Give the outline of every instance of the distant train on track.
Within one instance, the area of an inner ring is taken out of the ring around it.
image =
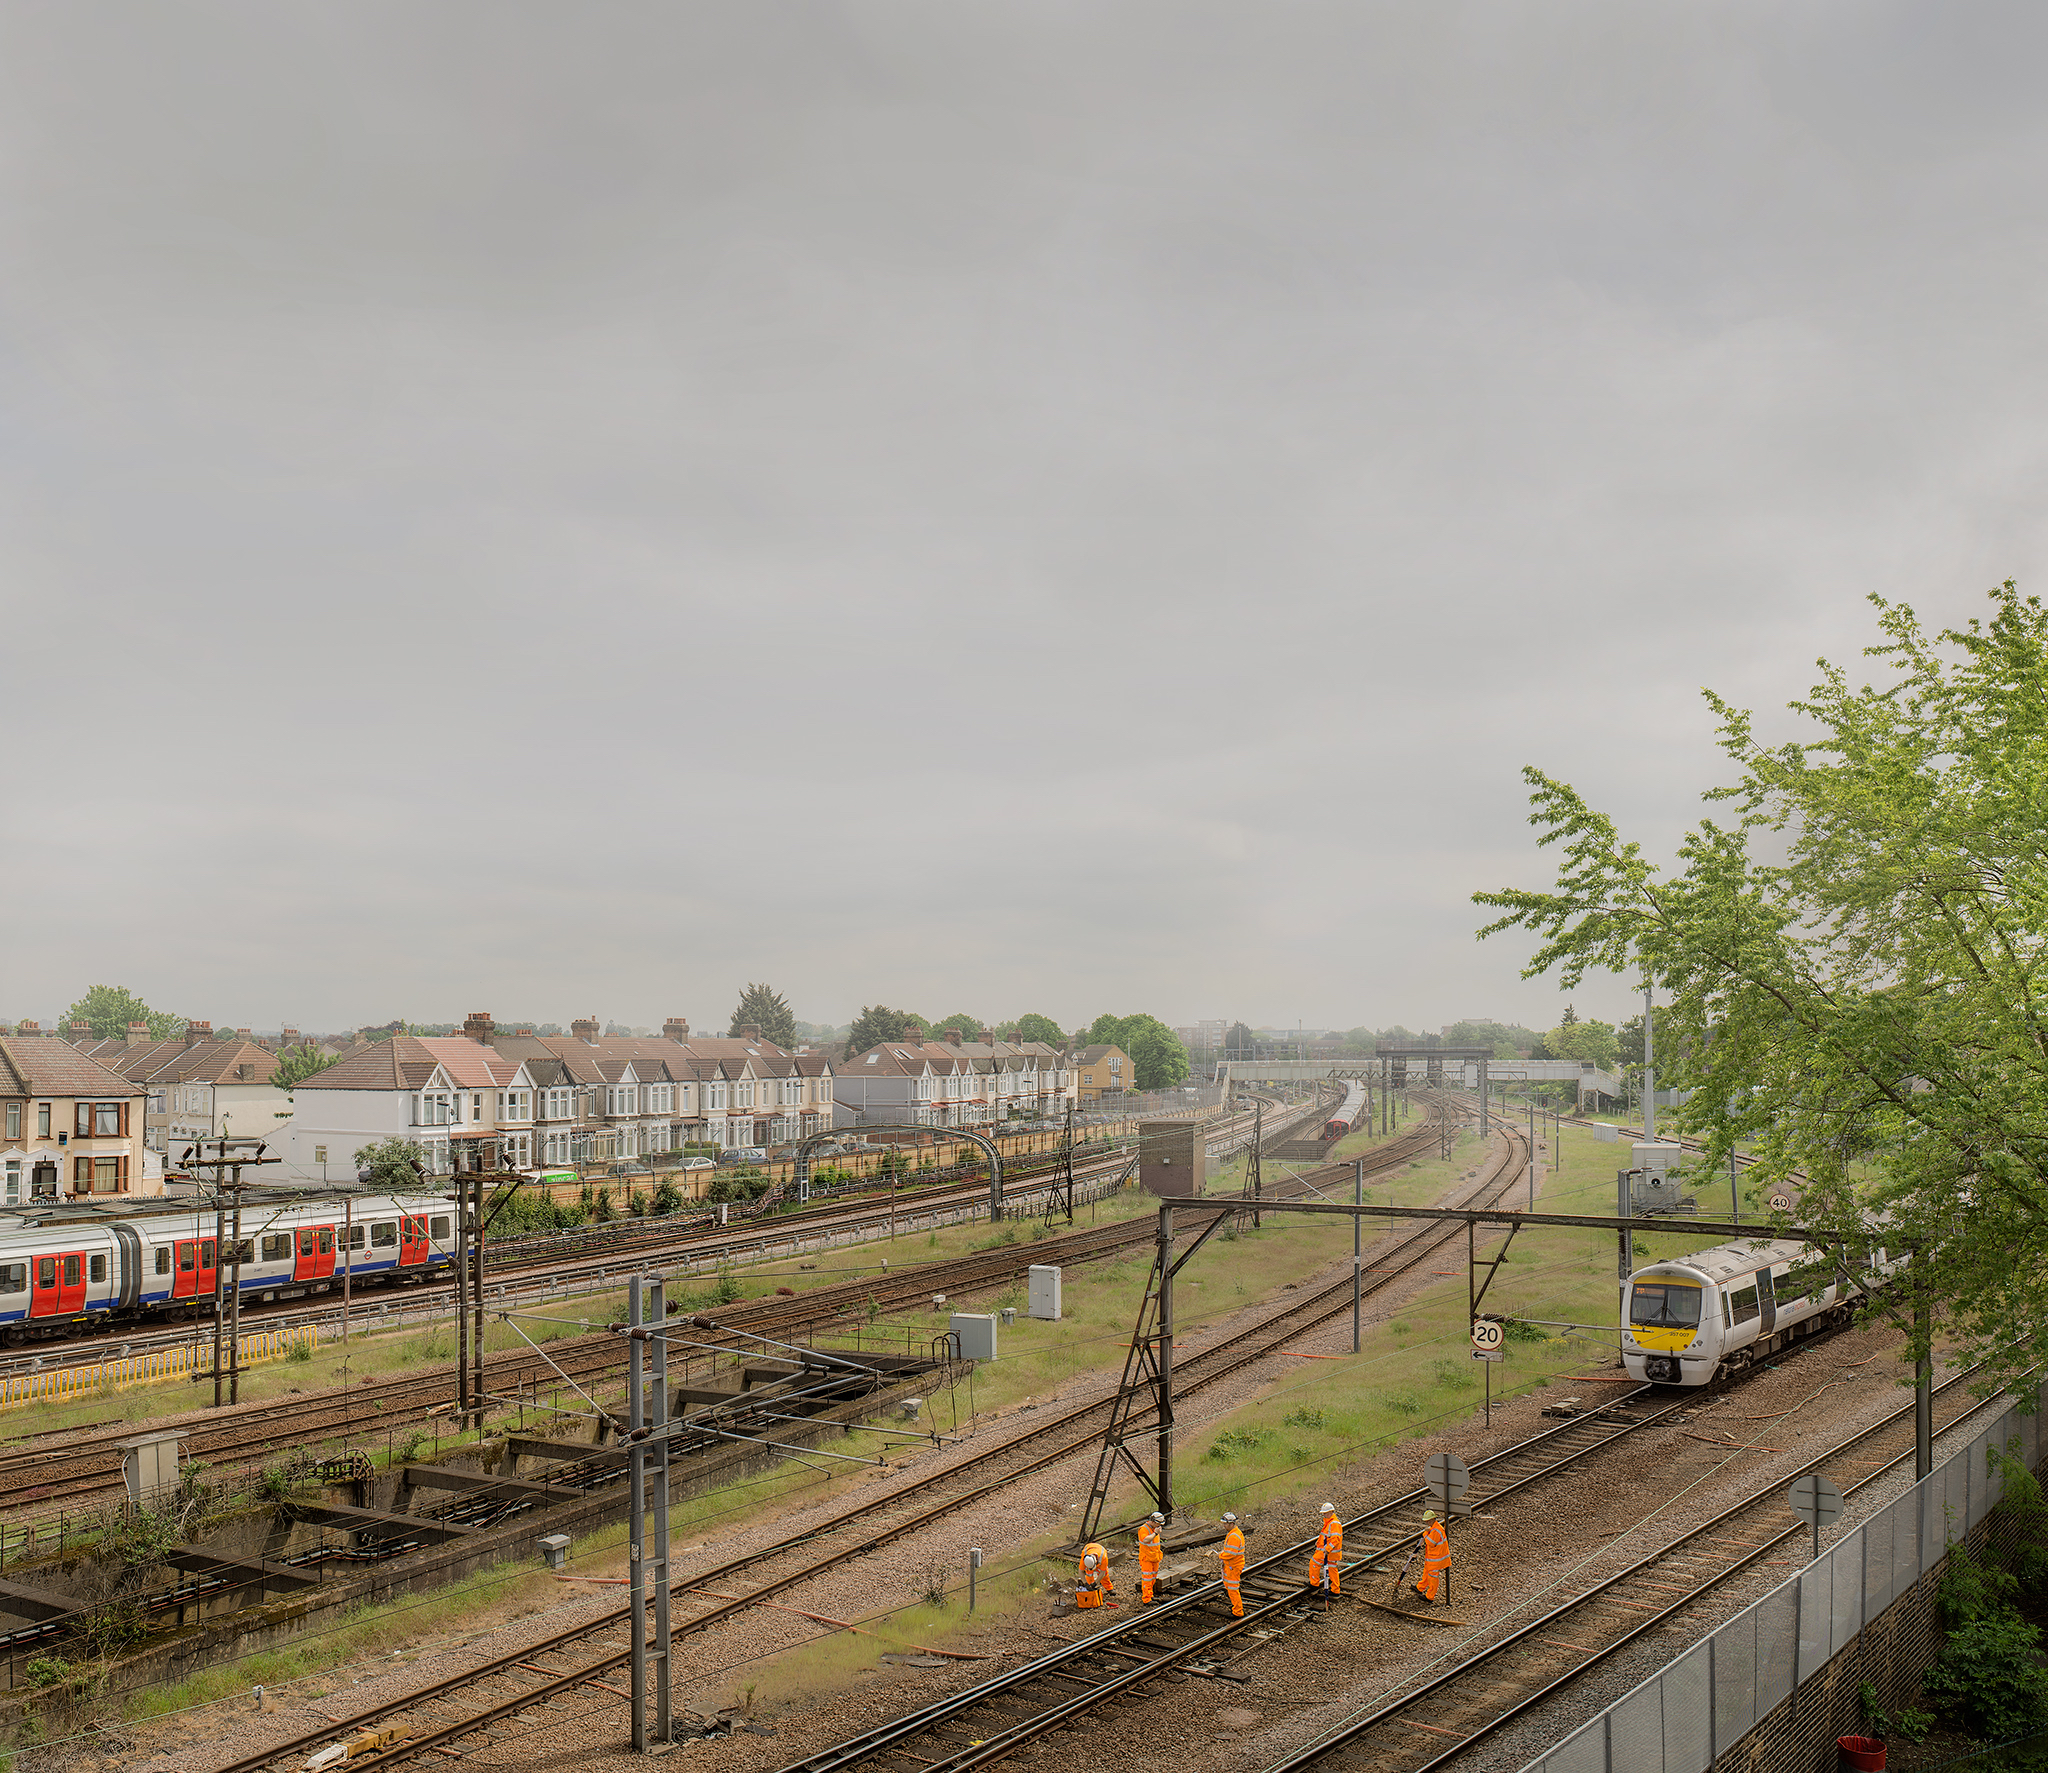
[[[1354,1080],[1347,1084],[1344,1101],[1326,1123],[1323,1134],[1325,1141],[1338,1139],[1352,1132],[1367,1115],[1367,1089],[1364,1083]]]
[[[213,1208],[196,1206],[121,1219],[48,1220],[0,1229],[0,1343],[10,1344],[124,1325],[210,1316],[222,1266]],[[347,1214],[332,1200],[244,1207],[239,1291],[244,1299],[266,1300],[330,1291],[345,1265],[355,1286],[421,1279],[451,1267],[454,1249],[452,1205],[443,1197],[358,1197]],[[343,1241],[353,1244],[344,1264]]]
[[[1699,1387],[1725,1372],[1734,1372],[1811,1333],[1846,1322],[1854,1299],[1889,1277],[1899,1259],[1878,1248],[1866,1260],[1844,1257],[1796,1240],[1780,1239],[1758,1247],[1746,1241],[1720,1245],[1637,1269],[1628,1279],[1623,1354],[1625,1367],[1632,1379]]]

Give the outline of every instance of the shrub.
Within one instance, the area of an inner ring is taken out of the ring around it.
[[[1944,1626],[1953,1631],[1969,1625],[1993,1620],[2009,1613],[2020,1584],[2013,1575],[1995,1565],[1980,1562],[1965,1543],[1950,1542],[1947,1565],[1936,1595]]]
[[[594,1218],[599,1223],[608,1223],[614,1219],[615,1215],[610,1188],[601,1186],[595,1190],[594,1205]]]
[[[1506,1319],[1503,1325],[1504,1339],[1511,1342],[1540,1343],[1550,1340],[1546,1331],[1538,1325],[1517,1319]]]
[[[1271,1437],[1268,1431],[1253,1429],[1226,1429],[1217,1435],[1205,1454],[1206,1459],[1222,1462],[1242,1454],[1256,1451]]]
[[[70,1665],[61,1658],[42,1656],[29,1658],[25,1668],[26,1677],[30,1685],[40,1689],[52,1687],[66,1680],[70,1673]]]
[[[728,1304],[738,1301],[742,1295],[741,1285],[732,1266],[728,1263],[718,1267],[714,1291],[714,1301],[718,1304]]]
[[[310,1340],[301,1338],[289,1344],[286,1350],[285,1359],[290,1363],[310,1363],[313,1358],[313,1347]]]
[[[2040,1632],[2010,1612],[2001,1616],[1976,1620],[1952,1631],[1937,1662],[1924,1678],[1923,1691],[1936,1708],[1970,1735],[1997,1742],[2048,1726],[2048,1669],[2040,1664]]]
[[[102,1659],[113,1657],[141,1642],[148,1632],[148,1622],[141,1606],[134,1599],[113,1600],[90,1611],[80,1623],[79,1630],[87,1648]]]
[[[1387,1408],[1400,1415],[1411,1418],[1421,1415],[1423,1410],[1422,1400],[1412,1392],[1396,1392],[1386,1394],[1383,1400]]]
[[[1322,1409],[1302,1406],[1287,1415],[1284,1419],[1285,1425],[1308,1429],[1321,1429],[1324,1425],[1324,1413]]]
[[[685,1203],[685,1197],[673,1179],[664,1178],[655,1188],[652,1198],[652,1209],[657,1216],[666,1216],[679,1211]]]

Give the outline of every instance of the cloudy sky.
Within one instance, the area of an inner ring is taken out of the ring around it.
[[[1844,4],[976,4],[113,4],[24,0],[0,13],[0,755],[7,763],[0,1016],[51,1015],[96,981],[217,1022],[321,1028],[468,1012],[721,1025],[745,979],[772,980],[805,1018],[843,1021],[863,1003],[1084,1020],[1103,1009],[1317,1024],[1557,1019],[1558,992],[1517,978],[1523,948],[1474,942],[1474,888],[1543,881],[1516,772],[1531,761],[1573,780],[1665,852],[1717,767],[1698,686],[1776,707],[1870,637],[1869,590],[1955,620],[2007,575],[2040,588],[2044,399],[2042,9]],[[1627,1012],[1620,985],[1580,992],[1581,1012]]]

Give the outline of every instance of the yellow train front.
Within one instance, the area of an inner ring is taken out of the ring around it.
[[[1775,1240],[1758,1246],[1747,1241],[1710,1247],[1678,1259],[1650,1263],[1631,1274],[1624,1299],[1623,1360],[1630,1377],[1655,1383],[1701,1386],[1763,1358],[1804,1337],[1846,1322],[1855,1300],[1890,1272],[1890,1260],[1882,1249],[1849,1258],[1794,1240]]]

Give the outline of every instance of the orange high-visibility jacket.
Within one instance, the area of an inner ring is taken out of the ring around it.
[[[1109,1558],[1106,1550],[1101,1544],[1092,1542],[1085,1546],[1077,1565],[1079,1580],[1083,1586],[1109,1585]],[[1092,1571],[1088,1567],[1085,1559],[1091,1554],[1097,1558],[1096,1566]]]
[[[1342,1565],[1343,1528],[1340,1518],[1333,1514],[1322,1518],[1322,1524],[1313,1559],[1319,1565],[1325,1562]]]
[[[1449,1568],[1452,1561],[1445,1530],[1442,1521],[1433,1521],[1426,1524],[1423,1536],[1423,1576],[1426,1583],[1440,1572]]]
[[[1162,1554],[1162,1537],[1160,1528],[1157,1523],[1148,1520],[1140,1524],[1137,1535],[1137,1549],[1138,1561],[1141,1569],[1156,1569],[1160,1566]]]
[[[1244,1537],[1241,1528],[1234,1524],[1227,1533],[1220,1556],[1227,1574],[1236,1574],[1242,1571],[1246,1550]]]

